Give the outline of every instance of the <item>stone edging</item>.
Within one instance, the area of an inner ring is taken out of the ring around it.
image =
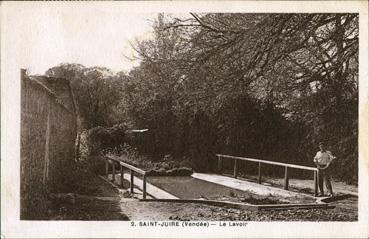
[[[299,209],[310,209],[314,208],[327,209],[334,208],[334,206],[328,204],[323,202],[312,203],[300,204],[273,204],[257,205],[225,201],[209,200],[197,199],[140,199],[140,201],[147,202],[167,202],[190,203],[200,203],[215,206],[220,206],[225,207],[223,206],[239,209],[245,209],[254,211],[261,210],[278,210]]]

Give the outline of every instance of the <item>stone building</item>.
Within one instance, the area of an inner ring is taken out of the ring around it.
[[[20,186],[21,206],[21,219],[41,219],[46,217],[48,197],[49,193],[67,191],[68,174],[73,168],[73,163],[75,159],[75,141],[77,132],[76,111],[73,94],[68,79],[52,78],[45,76],[28,76],[25,70],[21,70],[21,150],[20,154],[21,158],[21,182]]]

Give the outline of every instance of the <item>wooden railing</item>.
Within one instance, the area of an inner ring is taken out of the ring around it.
[[[234,178],[237,178],[238,170],[238,166],[237,164],[238,160],[247,161],[258,163],[258,182],[260,185],[262,180],[261,171],[261,164],[268,164],[272,165],[281,166],[285,168],[284,175],[284,189],[288,191],[289,185],[289,181],[288,168],[293,168],[305,170],[313,171],[314,175],[314,195],[317,196],[318,192],[318,183],[319,177],[317,168],[298,165],[292,164],[283,163],[270,161],[257,159],[242,157],[231,156],[229,155],[215,154],[218,158],[218,170],[221,174],[222,170],[222,162],[223,158],[226,159],[233,159],[234,161],[234,165],[233,174]]]
[[[143,187],[142,191],[143,193],[143,199],[146,199],[147,192],[146,191],[146,186],[147,176],[146,171],[143,170],[133,166],[124,162],[118,157],[117,156],[107,155],[109,156],[104,156],[105,162],[105,173],[108,178],[109,170],[109,165],[111,165],[112,169],[112,182],[116,181],[115,180],[116,170],[115,166],[119,164],[120,182],[120,186],[123,187],[124,177],[124,168],[125,168],[129,169],[130,173],[130,192],[133,193],[134,189],[134,173],[136,173],[142,175]]]

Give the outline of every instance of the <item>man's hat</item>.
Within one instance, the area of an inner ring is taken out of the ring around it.
[[[319,142],[319,146],[323,146],[322,145],[324,146],[325,145],[324,142]]]

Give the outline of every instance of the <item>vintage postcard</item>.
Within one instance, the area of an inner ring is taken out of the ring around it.
[[[368,150],[368,3],[364,1],[168,1],[29,2],[1,2],[1,238],[316,238],[365,238],[369,237],[368,202],[369,155]]]

